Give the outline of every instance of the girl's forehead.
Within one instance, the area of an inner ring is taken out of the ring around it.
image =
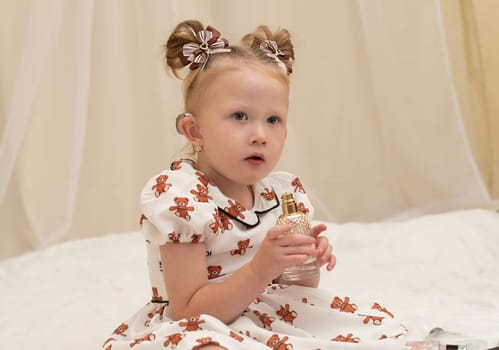
[[[267,86],[275,86],[276,82],[281,83],[287,94],[289,86],[289,81],[287,75],[281,71],[278,67],[271,64],[258,62],[242,62],[238,60],[221,59],[214,62],[205,71],[201,71],[195,82],[190,94],[186,96],[188,108],[195,112],[201,100],[203,100],[209,90],[211,93],[213,88],[218,89],[225,89],[232,87],[240,91],[246,86],[258,84],[260,89],[266,89]]]
[[[205,72],[207,76],[221,75],[240,71],[259,72],[270,77],[273,77],[281,79],[287,83],[288,81],[288,77],[278,65],[271,63],[253,59],[221,57],[217,60],[214,60],[213,64],[204,72],[200,72],[202,76]]]
[[[263,82],[270,82],[275,83],[276,80],[284,85],[287,89],[288,85],[288,81],[287,77],[273,67],[268,67],[264,64],[257,65],[235,65],[223,67],[217,67],[205,72],[204,76],[200,77],[197,87],[201,92],[213,85],[222,84],[235,85],[248,84],[256,81]]]

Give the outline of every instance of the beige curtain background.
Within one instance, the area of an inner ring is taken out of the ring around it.
[[[499,25],[495,17],[499,10],[499,2],[492,0],[312,0],[308,1],[266,0],[169,0],[21,0],[0,2],[0,259],[66,240],[138,229],[139,214],[138,197],[146,179],[167,166],[171,156],[184,142],[174,131],[174,116],[182,110],[180,83],[166,73],[162,65],[162,45],[177,22],[194,17],[219,29],[228,40],[235,41],[260,24],[288,28],[293,35],[297,56],[292,85],[288,144],[278,168],[299,174],[312,196],[319,219],[342,222],[390,220],[436,212],[498,205],[499,191]]]

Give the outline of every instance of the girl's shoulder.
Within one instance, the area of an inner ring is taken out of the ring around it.
[[[183,161],[175,162],[168,168],[155,175],[148,180],[141,193],[140,204],[142,212],[142,229],[148,241],[159,245],[170,242],[202,242],[207,238],[206,228],[210,229],[211,225],[216,219],[215,214],[217,206],[211,191],[214,185],[209,183],[202,173],[193,168],[192,164]]]
[[[194,201],[206,202],[209,197],[209,188],[211,184],[203,173],[196,170],[189,161],[175,161],[168,168],[153,176],[147,181],[141,193],[141,203],[143,204],[160,199],[169,199],[180,202],[189,200]]]
[[[275,191],[280,193],[283,192],[297,192],[305,194],[306,192],[305,188],[301,180],[297,175],[284,171],[277,171],[270,174],[264,181],[268,183],[273,187]]]
[[[297,175],[288,172],[282,171],[277,171],[270,174],[264,181],[270,188],[270,185],[280,201],[282,196],[285,193],[292,193],[295,200],[298,205],[300,210],[307,213],[311,216],[313,216],[314,210],[313,206],[308,196],[306,189],[301,180]]]

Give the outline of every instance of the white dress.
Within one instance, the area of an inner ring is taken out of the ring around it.
[[[292,192],[300,209],[312,216],[313,208],[299,179],[289,173],[277,172],[271,174],[253,187],[255,198],[254,209],[248,210],[224,194],[188,161],[176,161],[171,167],[150,179],[141,195],[142,216],[141,222],[147,248],[152,295],[151,300],[129,319],[119,325],[103,344],[103,349],[195,349],[206,344],[217,344],[228,349],[272,349],[276,350],[303,349],[362,349],[366,350],[383,349],[404,349],[404,339],[407,329],[397,321],[391,311],[383,304],[358,300],[353,297],[315,288],[270,284],[247,308],[238,319],[228,325],[209,315],[199,314],[176,322],[169,318],[168,298],[163,278],[159,247],[164,244],[180,244],[184,242],[204,242],[206,247],[207,272],[210,284],[220,282],[252,259],[269,228],[273,226],[281,212],[280,199],[283,193]]]

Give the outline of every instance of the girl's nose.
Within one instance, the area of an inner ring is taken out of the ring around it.
[[[259,124],[253,126],[251,133],[252,132],[250,139],[250,143],[253,144],[257,143],[262,144],[266,144],[267,140],[267,134],[264,126],[263,126]]]

